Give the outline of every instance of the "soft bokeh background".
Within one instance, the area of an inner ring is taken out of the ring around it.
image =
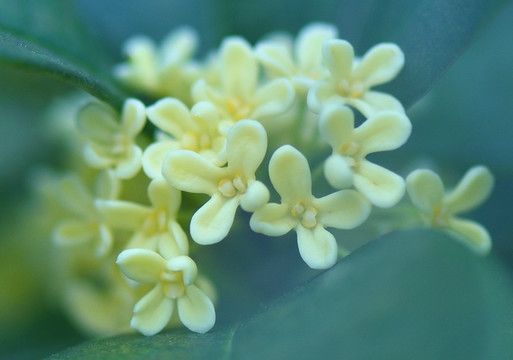
[[[408,112],[413,124],[413,133],[407,145],[390,157],[381,157],[404,175],[416,164],[434,163],[453,185],[472,164],[486,164],[496,176],[496,189],[487,203],[470,215],[488,227],[494,241],[494,249],[487,260],[476,260],[457,245],[443,245],[448,239],[443,237],[434,250],[421,248],[400,254],[385,250],[387,244],[381,240],[380,248],[369,256],[377,256],[381,272],[400,277],[399,269],[409,269],[401,256],[414,256],[424,250],[428,255],[446,251],[465,263],[494,269],[475,273],[476,281],[487,282],[485,276],[497,276],[497,285],[487,294],[498,299],[487,299],[485,293],[476,293],[488,302],[512,303],[511,290],[502,288],[513,285],[513,228],[511,224],[513,209],[513,163],[511,159],[513,152],[513,39],[513,5],[509,4],[499,14],[464,53],[435,84],[432,90]],[[84,339],[52,304],[44,269],[52,259],[40,259],[41,247],[47,246],[43,239],[27,239],[17,216],[26,212],[25,203],[33,167],[43,162],[57,162],[59,155],[44,133],[40,118],[54,97],[68,92],[72,88],[45,76],[36,75],[0,65],[0,191],[2,202],[0,209],[0,287],[0,357],[23,358],[38,358],[75,344]],[[258,1],[243,0],[170,2],[166,1],[126,1],[96,0],[76,3],[92,32],[102,40],[106,52],[121,60],[120,50],[123,40],[138,32],[160,39],[173,27],[185,24],[195,27],[200,33],[202,53],[218,45],[221,38],[229,34],[241,34],[253,42],[272,30],[286,30],[295,32],[305,24],[314,20],[336,21],[342,17],[347,21],[338,24],[341,37],[354,42],[357,52],[362,53],[372,44],[369,39],[387,41],[372,33],[372,23],[382,28],[395,26],[393,15],[383,9],[381,17],[375,15],[366,22],[358,20],[375,13],[369,9],[382,6],[380,2],[370,1],[359,7],[353,17],[342,14],[353,10],[352,1]],[[498,305],[496,313],[488,313],[481,309],[479,321],[499,338],[513,339],[513,315],[511,306],[505,314]],[[238,299],[221,304],[218,312],[225,322],[236,321],[238,314],[255,311],[266,296],[243,293],[247,296],[239,312],[228,310]],[[441,270],[439,274],[421,278],[427,283],[426,300],[443,303],[444,294],[437,294],[437,279],[451,278]],[[367,277],[361,275],[362,286],[349,287],[350,297],[357,297],[356,291],[371,297],[381,294],[384,302],[388,294],[386,289],[365,293]],[[265,290],[274,269],[267,269],[254,286],[266,293],[268,299],[277,296],[278,289]],[[478,330],[474,338],[458,339],[446,346],[460,349],[480,341]],[[384,329],[370,319],[364,319],[370,323],[366,328],[377,338]],[[429,309],[423,314],[414,312],[420,323],[438,315]],[[497,358],[513,358],[510,349],[494,349]],[[225,288],[220,284],[224,297],[238,296],[238,288]],[[250,249],[241,255],[265,260],[267,247],[258,254],[252,254]],[[228,244],[218,248],[213,253],[237,249],[243,253],[242,247]],[[292,288],[299,280],[278,275],[279,281],[290,281],[284,288]],[[244,266],[252,260],[241,257],[230,266]],[[408,2],[399,18],[403,19],[414,2]],[[390,241],[393,250],[402,248],[395,239]],[[433,259],[433,263],[448,266],[449,261]],[[369,336],[361,338],[362,343],[375,341]],[[349,263],[358,269],[357,257]],[[396,291],[404,291],[404,286],[390,287]],[[405,293],[404,298],[409,299],[416,295]],[[455,350],[453,359],[463,354]],[[315,274],[308,272],[300,276],[310,277]],[[263,9],[272,16],[264,18]],[[207,265],[212,258],[205,257],[204,261]],[[302,266],[299,261],[290,266]],[[390,305],[393,311],[401,308]],[[385,255],[390,261],[382,261]]]

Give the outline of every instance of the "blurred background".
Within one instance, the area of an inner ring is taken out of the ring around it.
[[[413,124],[413,133],[407,144],[391,156],[383,156],[383,161],[405,176],[416,164],[435,163],[450,184],[455,184],[467,169],[476,164],[486,164],[496,176],[496,188],[487,203],[469,216],[487,226],[494,243],[490,258],[510,286],[513,280],[513,228],[511,224],[513,209],[513,100],[513,7],[511,3],[502,7],[497,17],[490,17],[475,40],[436,82],[428,94],[409,108],[408,113]],[[2,202],[0,209],[0,287],[0,357],[18,359],[42,357],[85,340],[52,303],[50,286],[45,279],[46,259],[38,258],[46,239],[24,239],[23,225],[18,219],[20,214],[26,213],[28,190],[34,167],[44,163],[56,163],[60,157],[40,121],[46,108],[58,97],[68,93],[73,88],[47,77],[0,65],[0,191]],[[197,29],[200,36],[200,56],[218,46],[224,35],[241,34],[253,43],[269,32],[285,30],[295,34],[304,25],[313,21],[335,22],[339,27],[340,37],[351,41],[359,55],[376,42],[394,40],[392,31],[383,36],[373,30],[374,26],[385,29],[395,26],[393,13],[375,10],[382,4],[375,1],[366,2],[325,0],[320,2],[291,0],[273,1],[228,0],[220,1],[191,0],[186,2],[148,0],[143,3],[135,0],[121,2],[112,0],[75,1],[77,9],[92,34],[101,40],[101,45],[110,56],[113,64],[122,60],[121,47],[124,40],[135,34],[146,34],[159,40],[178,25],[189,25]],[[511,327],[501,328],[505,336],[513,336],[513,321],[507,320]],[[255,299],[243,310],[250,312],[263,298]],[[412,3],[408,2],[398,18],[405,19]],[[311,278],[315,274],[308,271],[298,278]],[[232,320],[225,304],[219,312],[227,311],[226,318]],[[390,263],[400,263],[403,259],[395,258]],[[277,296],[276,292],[269,291],[268,297]],[[510,320],[513,313],[503,314]]]

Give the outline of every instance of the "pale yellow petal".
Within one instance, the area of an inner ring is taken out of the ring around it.
[[[147,176],[153,179],[164,176],[162,174],[162,165],[165,157],[169,151],[180,149],[180,143],[176,141],[162,141],[153,143],[146,148],[143,153],[142,158],[142,165],[143,169]]]
[[[129,179],[133,177],[140,171],[142,164],[142,151],[137,145],[131,145],[126,151],[124,158],[118,162],[114,170],[116,176],[121,179]]]
[[[98,229],[97,224],[81,220],[65,220],[58,224],[53,234],[53,242],[59,246],[71,247],[89,243],[96,235],[97,237]]]
[[[76,176],[70,175],[62,179],[59,184],[59,200],[60,204],[73,213],[89,217],[94,213],[93,198],[88,190],[80,180]]]
[[[368,119],[354,131],[354,138],[358,143],[361,149],[360,153],[362,157],[370,153],[381,151],[393,150],[398,148],[404,144],[410,135],[411,131],[411,123],[407,116],[403,113],[394,111],[384,111],[376,114]]]
[[[108,227],[100,223],[99,228],[99,241],[96,247],[95,252],[95,256],[98,258],[102,257],[108,254],[112,249],[114,239],[112,233]]]
[[[143,128],[146,122],[145,107],[141,101],[131,98],[126,100],[123,106],[121,121],[122,121],[123,132],[129,137],[132,138],[139,134]]]
[[[354,187],[371,201],[371,203],[378,207],[387,208],[391,207],[398,203],[404,195],[405,191],[405,182],[402,177],[380,166],[365,160],[360,161],[358,169],[354,173]]]
[[[435,173],[426,169],[420,169],[414,171],[407,176],[406,181],[406,186],[409,197],[413,204],[423,212],[430,215],[436,207],[441,205],[444,194],[444,186],[439,176]]]
[[[463,243],[477,253],[483,255],[488,253],[491,248],[491,238],[487,230],[481,225],[473,221],[455,218],[451,218],[446,229],[448,231]]]
[[[335,264],[337,257],[337,244],[333,235],[321,226],[316,226],[311,230],[300,225],[296,227],[298,247],[301,257],[310,268],[315,269],[325,269],[329,268]]]
[[[286,111],[291,106],[294,99],[295,92],[292,84],[289,80],[282,78],[270,81],[257,90],[253,99],[254,108],[249,117],[256,120],[261,118],[280,114]]]
[[[218,193],[214,193],[211,199],[195,212],[191,219],[190,228],[191,238],[197,243],[201,245],[208,245],[216,243],[224,239],[229,232],[234,220],[236,210],[239,205],[239,197],[227,198]]]
[[[105,147],[99,147],[94,143],[89,143],[84,146],[83,155],[84,159],[89,166],[96,169],[104,169],[109,167],[115,163],[113,159],[109,157],[104,157],[103,154],[106,153]]]
[[[354,51],[350,43],[344,40],[336,39],[325,40],[323,44],[323,54],[325,63],[333,78],[334,83],[338,83],[341,79],[350,79],[353,65]]]
[[[494,186],[494,179],[492,173],[484,166],[475,166],[467,171],[463,178],[458,184],[455,189],[450,192],[444,199],[444,203],[447,207],[448,211],[453,214],[468,211],[478,206],[488,198]]]
[[[153,105],[147,108],[146,112],[149,120],[158,128],[172,135],[177,139],[180,139],[184,133],[191,130],[196,131],[197,129],[195,124],[192,120],[188,109],[180,100],[173,98],[165,98],[158,101]]]
[[[191,112],[192,119],[196,124],[197,128],[202,130],[215,131],[219,121],[219,117],[217,109],[213,104],[207,101],[200,101],[195,104],[191,109],[190,114]]]
[[[112,140],[113,134],[119,131],[120,126],[116,119],[118,118],[118,114],[111,108],[102,104],[95,102],[91,102],[80,109],[77,115],[77,126],[81,134],[92,140],[105,144],[110,144]]]
[[[116,177],[114,173],[111,169],[107,169],[107,170],[100,172],[97,177],[95,183],[95,194],[97,198],[102,199],[114,199],[120,196],[121,190],[121,181]]]
[[[255,212],[250,219],[250,226],[253,231],[270,236],[281,236],[287,233],[297,225],[298,221],[292,218],[290,214],[290,207],[285,204],[280,204],[270,203]]]
[[[131,321],[130,326],[144,335],[149,336],[154,335],[161,331],[167,324],[172,316],[174,305],[174,301],[165,297],[161,285],[159,284],[138,301],[134,308],[134,314]]]
[[[353,171],[345,157],[337,154],[333,154],[327,158],[324,164],[324,175],[329,184],[336,189],[340,189],[348,187],[353,184]]]
[[[404,64],[404,55],[400,48],[396,45],[391,43],[383,43],[375,46],[368,50],[368,51],[354,69],[353,78],[362,81],[367,89],[373,86],[385,83],[395,78],[403,66]]]
[[[216,316],[214,306],[212,302],[200,289],[193,285],[187,286],[187,288],[184,296],[180,297],[177,301],[177,309],[181,322],[190,330],[199,333],[204,333],[210,330],[215,325]]]
[[[290,145],[284,145],[275,151],[270,160],[269,165],[269,176],[274,187],[281,197],[283,202],[293,206],[298,201],[302,201],[306,203],[310,203],[313,197],[311,191],[311,175],[308,162],[304,155]]]
[[[261,163],[265,155],[267,147],[267,135],[263,126],[255,120],[240,120],[232,126],[228,134],[226,146],[228,165],[228,171],[235,175],[236,174],[241,175],[246,180],[254,178],[257,169]]]
[[[151,214],[151,209],[145,206],[139,204],[126,201],[116,200],[109,200],[97,199],[94,204],[96,209],[98,212],[102,222],[116,229],[139,230],[142,226],[147,217]]]
[[[383,93],[375,91],[367,91],[359,98],[347,98],[346,100],[348,104],[356,108],[367,118],[372,116],[381,111],[387,110],[391,110],[400,112],[404,112],[404,109],[401,104],[397,99],[390,95]]]
[[[325,141],[333,148],[334,152],[339,152],[343,144],[352,140],[353,139],[354,117],[352,110],[345,106],[338,104],[329,104],[324,107],[319,117],[319,131],[322,138]]]
[[[198,41],[198,35],[194,29],[186,26],[184,26],[173,31],[162,40],[161,50],[164,67],[168,64],[182,61],[188,59],[196,49]]]
[[[195,263],[190,257],[186,256],[178,256],[172,258],[168,260],[166,265],[167,269],[173,271],[178,272],[182,272],[183,277],[182,277],[184,285],[187,286],[191,285],[196,279],[198,271]]]
[[[151,181],[148,187],[148,196],[153,207],[156,208],[162,207],[168,210],[168,216],[175,216],[180,206],[181,200],[181,192],[175,188],[169,185],[167,181],[162,178],[158,178]]]
[[[253,181],[248,187],[245,193],[241,196],[240,201],[241,208],[249,212],[253,212],[257,210],[266,204],[269,200],[270,195],[266,185],[259,181]]]
[[[291,77],[295,69],[295,66],[287,47],[277,43],[267,42],[257,44],[255,51],[255,55],[262,64],[264,68],[274,76]]]
[[[327,40],[336,38],[338,32],[336,28],[332,25],[324,23],[313,23],[304,27],[299,33],[296,42],[295,51],[299,68],[303,74],[310,74],[318,70],[322,64],[322,45]]]
[[[168,259],[174,256],[183,255],[187,255],[189,251],[189,241],[187,235],[182,228],[181,225],[174,220],[170,220],[168,223],[168,234],[170,234],[173,242],[173,250],[169,251],[166,246],[171,243],[159,243],[159,252],[167,259]]]
[[[116,262],[125,276],[139,283],[156,283],[160,281],[161,273],[166,270],[166,260],[161,257],[160,255],[153,251],[145,249],[128,249],[120,253]]]
[[[312,86],[308,92],[307,97],[307,103],[310,110],[315,113],[319,113],[325,105],[331,102],[335,102],[344,105],[347,99],[342,97],[337,94],[335,89],[333,83],[329,81],[321,81]]]
[[[363,223],[368,217],[371,210],[371,206],[368,200],[366,199],[355,190],[342,190],[313,201],[313,206],[317,208],[319,212],[317,216],[321,224],[326,227],[332,227],[340,229],[351,229],[356,227]]]
[[[195,193],[203,193],[211,195],[217,192],[219,181],[223,179],[226,175],[226,169],[217,167],[207,160],[198,154],[194,152],[186,150],[178,150],[169,153],[165,158],[163,164],[163,169],[162,173],[165,179],[173,186],[183,191]]]
[[[239,37],[229,37],[223,41],[220,51],[221,73],[221,80],[223,85],[223,89],[226,95],[231,97],[235,96],[244,100],[249,99],[254,92],[256,88],[258,76],[258,64],[250,46],[245,40]]]

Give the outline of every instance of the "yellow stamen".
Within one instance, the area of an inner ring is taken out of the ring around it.
[[[292,216],[296,217],[300,217],[303,213],[305,210],[305,205],[303,202],[299,201],[292,207],[291,212]]]

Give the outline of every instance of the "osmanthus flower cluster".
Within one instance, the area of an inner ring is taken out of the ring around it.
[[[65,143],[82,146],[82,156],[45,194],[53,193],[52,209],[57,212],[53,236],[61,264],[62,299],[74,319],[90,332],[110,334],[130,327],[146,335],[156,334],[170,324],[182,324],[193,331],[203,333],[214,327],[216,294],[210,278],[196,262],[196,252],[232,236],[235,242],[241,235],[233,230],[234,224],[246,222],[245,230],[277,238],[295,230],[299,255],[311,269],[328,269],[349,252],[345,246],[350,239],[343,231],[373,224],[367,220],[375,207],[385,212],[399,203],[407,190],[413,204],[408,211],[418,213],[419,222],[448,232],[483,254],[490,249],[490,237],[482,226],[454,215],[473,208],[488,198],[494,180],[485,167],[472,168],[455,190],[446,196],[439,176],[429,170],[416,170],[406,178],[366,158],[371,154],[399,149],[409,138],[412,126],[399,100],[373,88],[393,80],[404,65],[404,56],[397,44],[378,44],[358,58],[349,42],[339,39],[337,29],[333,25],[314,23],[303,28],[296,39],[285,36],[268,37],[253,46],[241,37],[227,37],[216,52],[205,61],[192,59],[198,36],[190,29],[178,29],[159,45],[142,35],[127,41],[125,52],[128,60],[113,71],[125,85],[152,100],[146,104],[136,98],[128,98],[120,111],[94,100],[77,109],[74,129]],[[89,310],[103,315],[89,317]]]

